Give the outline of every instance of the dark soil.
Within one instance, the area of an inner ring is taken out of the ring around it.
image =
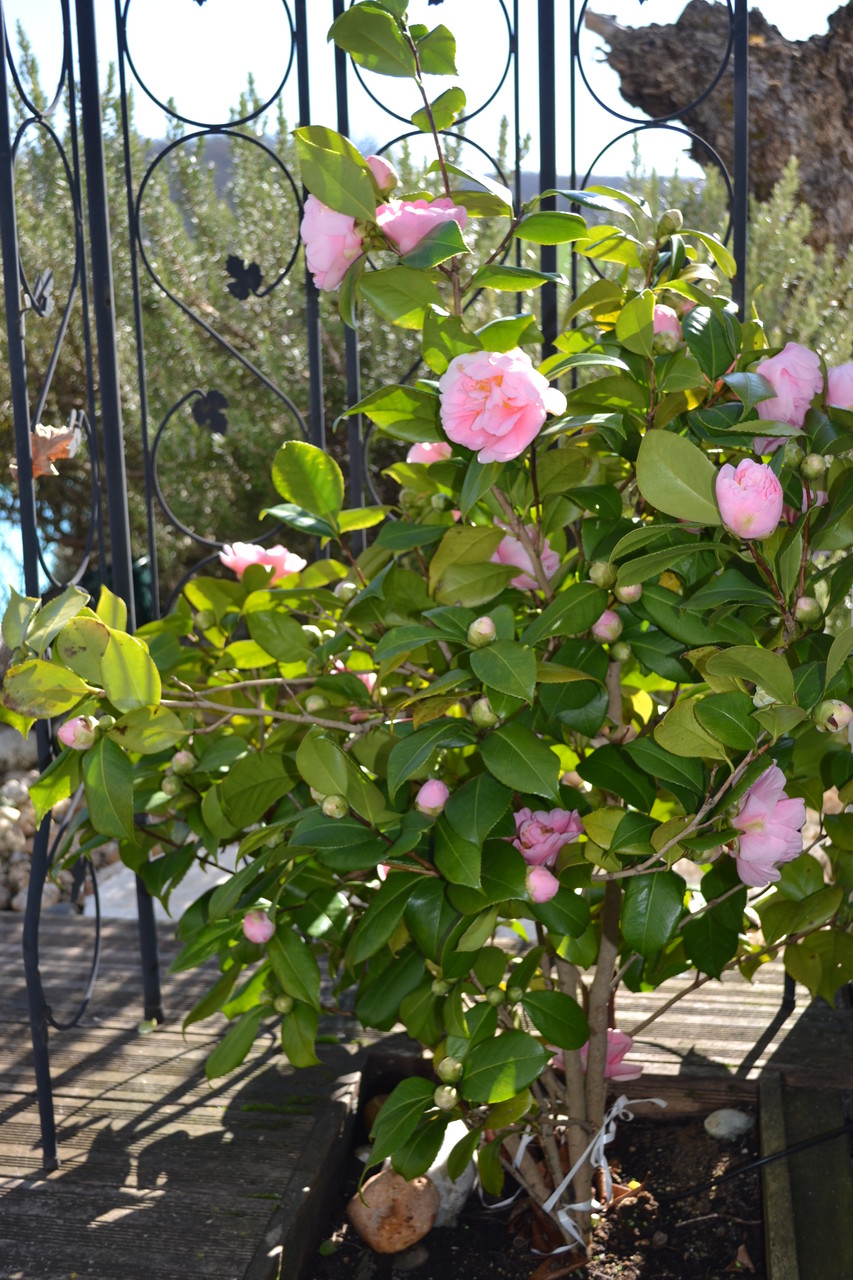
[[[612,1205],[599,1221],[589,1263],[576,1268],[577,1255],[560,1254],[548,1260],[531,1251],[531,1236],[535,1229],[533,1213],[518,1200],[511,1208],[490,1211],[474,1193],[456,1227],[436,1229],[405,1255],[377,1255],[365,1246],[345,1219],[345,1208],[363,1168],[353,1156],[344,1193],[327,1229],[323,1251],[310,1262],[300,1280],[401,1280],[405,1274],[416,1280],[532,1280],[553,1280],[569,1274],[582,1280],[724,1280],[732,1274],[765,1280],[760,1175],[756,1170],[708,1191],[670,1200],[668,1195],[699,1185],[757,1156],[757,1130],[735,1144],[717,1142],[705,1133],[701,1119],[674,1121],[637,1119],[622,1123],[608,1153],[615,1183],[639,1182],[645,1186]]]

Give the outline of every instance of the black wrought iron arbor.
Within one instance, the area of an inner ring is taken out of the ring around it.
[[[320,330],[321,301],[308,275],[295,286],[290,279],[300,248],[265,278],[258,264],[229,256],[223,287],[236,297],[263,299],[288,288],[303,317],[310,386],[307,415],[245,349],[239,349],[199,310],[182,301],[157,274],[144,234],[145,199],[152,177],[173,151],[212,138],[262,149],[280,173],[286,197],[301,209],[300,180],[252,126],[296,83],[299,124],[325,122],[348,134],[354,95],[368,94],[387,114],[392,135],[379,149],[388,150],[415,133],[408,119],[378,99],[364,74],[335,53],[334,80],[313,95],[309,77],[308,0],[280,0],[289,37],[282,49],[281,79],[272,95],[239,118],[211,121],[175,108],[149,87],[129,41],[128,20],[134,0],[115,0],[120,95],[123,111],[124,169],[133,294],[132,324],[135,330],[137,422],[143,452],[147,547],[132,547],[125,462],[125,427],[117,350],[110,222],[102,129],[94,0],[59,0],[63,42],[61,73],[51,102],[42,109],[29,100],[7,35],[4,5],[0,4],[0,228],[11,400],[16,445],[18,505],[26,592],[38,596],[44,575],[55,588],[81,580],[96,566],[127,605],[131,630],[137,614],[132,555],[148,551],[155,611],[160,609],[155,512],[197,543],[201,554],[193,572],[216,559],[221,542],[186,527],[172,508],[160,481],[159,443],[186,409],[197,427],[215,422],[226,398],[214,389],[198,387],[193,372],[175,369],[174,401],[156,421],[150,414],[141,285],[145,274],[161,289],[165,304],[180,311],[268,393],[306,439],[324,447],[324,358]],[[521,199],[522,124],[539,133],[541,190],[558,187],[558,140],[569,136],[569,187],[592,185],[604,148],[586,174],[578,171],[578,108],[584,93],[597,97],[578,47],[588,0],[492,0],[490,58],[501,71],[496,89],[465,116],[464,142],[473,148],[479,165],[507,181],[497,157],[475,137],[477,116],[500,94],[506,103],[516,198]],[[91,479],[91,518],[86,546],[77,567],[60,582],[41,543],[31,434],[43,411],[74,307],[81,312],[87,380],[75,418],[86,436]],[[56,149],[73,206],[72,283],[61,310],[52,357],[40,387],[31,385],[27,364],[27,325],[41,324],[50,312],[44,281],[28,279],[17,234],[15,168],[31,130],[40,130]],[[36,836],[24,930],[24,955],[45,1166],[58,1164],[48,1049],[48,1031],[72,1025],[83,1015],[97,969],[97,944],[84,1000],[65,1023],[54,1018],[38,964],[42,890],[53,857],[47,820]],[[728,11],[727,43],[702,98],[718,90],[724,77],[734,74],[734,173],[703,143],[722,171],[729,191],[732,247],[739,270],[734,285],[736,302],[743,309],[747,218],[747,81],[748,25],[747,0],[722,0]],[[134,171],[127,107],[130,90],[150,96],[183,132]],[[146,1019],[162,1019],[153,904],[141,880],[136,882]],[[535,9],[538,37],[538,103],[520,103],[519,23]],[[672,116],[650,121],[600,103],[614,118],[615,138],[652,129],[671,129],[701,143]],[[365,491],[365,454],[361,423],[349,422],[350,504],[359,505]],[[351,405],[360,398],[358,334],[345,330],[345,400]],[[557,334],[557,287],[545,285],[542,301],[542,325],[546,346]],[[38,725],[39,765],[49,764],[53,747],[49,726]],[[558,62],[568,69],[568,107],[558,112]],[[325,0],[329,23],[343,11],[346,0]],[[556,32],[566,22],[572,47],[560,51]],[[557,250],[542,250],[544,269],[556,270]],[[455,0],[446,0],[442,18],[453,29]],[[427,18],[426,0],[412,0],[411,12]],[[205,0],[196,0],[197,21],[205,22]],[[17,98],[20,125],[13,126],[12,99]]]

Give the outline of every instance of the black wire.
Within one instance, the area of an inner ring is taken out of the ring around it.
[[[758,1158],[731,1170],[705,1183],[674,1192],[655,1193],[658,1202],[672,1202],[687,1198],[713,1188],[727,1181],[775,1161],[844,1135],[853,1130],[853,1120],[835,1129],[793,1144],[780,1151]]]

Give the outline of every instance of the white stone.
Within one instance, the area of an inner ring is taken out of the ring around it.
[[[26,838],[19,825],[10,821],[6,818],[0,817],[0,852],[11,853],[23,849],[26,844]]]
[[[723,1108],[714,1111],[705,1118],[704,1127],[707,1133],[712,1137],[721,1141],[733,1141],[741,1137],[751,1130],[755,1123],[754,1117],[744,1112],[727,1108]]]
[[[0,725],[0,774],[18,770],[26,770],[37,764],[37,747],[35,733],[30,733],[26,739],[15,729],[7,725]]]

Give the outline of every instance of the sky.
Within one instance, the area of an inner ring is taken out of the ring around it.
[[[164,101],[172,95],[180,112],[204,124],[225,122],[251,74],[264,99],[276,93],[290,58],[290,34],[283,0],[136,0],[120,0],[126,19],[130,55],[140,77],[154,97]],[[446,24],[456,34],[459,81],[467,91],[469,109],[484,102],[500,84],[509,48],[504,5],[511,13],[511,0],[449,0],[429,7],[426,0],[411,0],[409,20]],[[3,0],[10,36],[20,20],[38,57],[45,89],[51,91],[61,68],[62,30],[60,0]],[[332,18],[332,0],[308,0],[312,122],[334,125],[334,62],[326,34]],[[537,0],[520,0],[519,44],[521,132],[533,135],[525,168],[538,168],[537,116]],[[826,31],[828,16],[840,6],[837,0],[765,0],[762,9],[788,39],[801,40]],[[629,127],[606,112],[578,85],[578,163],[580,176],[614,136]],[[355,141],[379,147],[407,129],[373,101],[351,74],[350,79],[350,133]],[[675,21],[686,4],[681,0],[592,0],[590,8],[613,15],[626,27]],[[683,151],[676,135],[652,130],[641,134],[641,153],[646,168],[688,177],[700,172]],[[583,64],[597,95],[620,111],[638,115],[620,99],[617,77],[602,60],[600,39],[584,29],[579,42]],[[502,115],[513,113],[512,76],[508,76],[492,104],[471,121],[467,135],[493,153]],[[567,62],[570,39],[569,0],[555,0],[559,121],[569,122]],[[94,0],[102,81],[116,56],[115,0]],[[367,74],[364,81],[391,110],[406,118],[419,104],[407,83]],[[135,84],[136,123],[140,132],[156,139],[165,133],[163,109],[140,86]],[[0,525],[0,607],[8,580],[17,580],[18,531]],[[631,167],[631,139],[608,149],[596,168],[600,175],[619,176]],[[295,124],[298,114],[294,68],[284,88],[285,117]],[[569,173],[568,128],[558,129],[558,171]],[[438,93],[451,81],[434,81]]]

